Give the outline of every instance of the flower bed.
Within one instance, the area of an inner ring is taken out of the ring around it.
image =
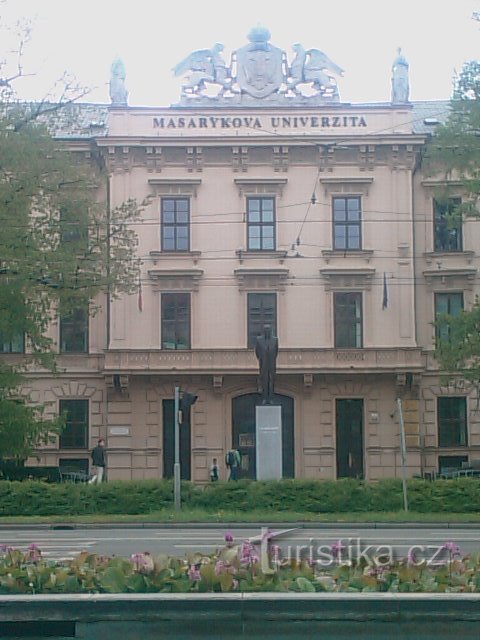
[[[444,552],[433,567],[426,559],[418,559],[412,551],[406,559],[394,561],[383,556],[353,558],[341,552],[346,549],[340,541],[323,550],[322,559],[305,557],[283,557],[280,547],[272,543],[273,535],[266,531],[258,547],[248,541],[237,544],[229,533],[225,537],[225,545],[210,555],[196,553],[184,558],[151,555],[147,552],[133,554],[130,558],[108,557],[83,552],[72,561],[54,562],[43,559],[40,549],[33,543],[26,552],[4,546],[0,546],[0,594],[102,593],[158,593],[259,592],[442,592],[467,593],[480,592],[480,554],[461,557],[458,547],[450,541],[439,548]]]

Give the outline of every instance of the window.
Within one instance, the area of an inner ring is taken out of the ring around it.
[[[247,237],[248,250],[254,251],[257,250],[275,250],[276,243],[275,232],[275,201],[273,197],[249,197],[247,200]]]
[[[161,299],[161,320],[162,324],[161,331],[162,349],[177,350],[191,349],[190,328],[190,293],[163,293]]]
[[[333,245],[335,250],[360,250],[362,245],[361,236],[361,201],[360,197],[334,197],[333,200]]]
[[[438,252],[458,252],[463,250],[462,227],[462,220],[450,217],[455,207],[462,203],[460,198],[453,198],[448,201],[440,203],[434,200],[434,250]]]
[[[467,422],[466,397],[442,397],[437,399],[438,440],[438,447],[462,447],[467,446]]]
[[[73,449],[86,448],[88,440],[88,417],[89,401],[83,399],[79,400],[61,400],[59,405],[60,413],[65,415],[66,419],[66,426],[60,435],[60,449]]]
[[[25,343],[24,334],[15,333],[9,339],[0,334],[0,353],[25,353]]]
[[[362,294],[358,292],[352,292],[346,293],[334,292],[334,314],[335,336],[335,347],[340,348],[361,348],[363,343],[362,338]]]
[[[454,293],[435,293],[435,319],[438,320],[439,316],[446,314],[453,316],[457,316],[463,311],[463,293],[459,292]],[[438,328],[437,326],[436,333],[437,340],[449,341],[450,337],[450,327],[446,324]]]
[[[88,241],[88,235],[87,218],[79,220],[75,210],[70,211],[64,208],[60,210],[60,234],[62,243],[76,243],[80,250],[86,250]]]
[[[60,353],[87,353],[89,341],[88,328],[88,319],[89,321],[88,311],[81,309],[77,309],[71,313],[60,318]]]
[[[438,461],[439,469],[439,473],[447,473],[453,471],[462,469],[464,464],[468,463],[468,456],[439,456]]]
[[[89,458],[60,458],[58,465],[62,473],[79,473],[88,474],[89,470]]]
[[[189,251],[190,247],[190,202],[188,198],[163,198],[161,202],[161,243],[162,251]]]
[[[258,293],[248,293],[247,299],[248,311],[248,348],[255,348],[256,337],[264,333],[264,325],[269,324],[272,330],[272,335],[277,335],[276,293]]]

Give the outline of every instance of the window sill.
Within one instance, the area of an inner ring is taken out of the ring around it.
[[[466,251],[460,250],[458,251],[442,251],[426,252],[423,254],[426,260],[427,264],[431,264],[435,260],[440,258],[457,257],[461,257],[465,258],[468,263],[472,262],[475,256],[475,251]]]
[[[374,250],[347,250],[349,249],[341,250],[335,250],[322,250],[321,254],[325,259],[328,264],[331,258],[362,258],[368,263],[369,263],[374,254]]]
[[[288,252],[284,250],[283,251],[271,250],[249,250],[239,249],[235,252],[241,264],[246,259],[278,259],[281,265],[287,256]]]
[[[159,259],[178,259],[191,258],[194,264],[197,264],[198,260],[201,255],[201,251],[150,251],[149,254],[155,265]]]

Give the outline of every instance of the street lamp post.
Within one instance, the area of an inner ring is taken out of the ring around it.
[[[174,505],[175,511],[181,510],[181,476],[180,453],[180,425],[183,421],[183,417],[188,415],[190,408],[196,401],[198,396],[192,394],[181,390],[180,387],[176,386],[174,400]]]
[[[179,422],[180,400],[180,388],[175,386],[174,407],[174,505],[175,511],[179,511],[181,508],[181,480],[180,457],[180,443]]]

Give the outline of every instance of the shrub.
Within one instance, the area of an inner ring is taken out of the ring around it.
[[[213,513],[224,511],[244,512],[254,510],[267,512],[330,513],[377,511],[382,512],[397,511],[403,508],[402,485],[400,480],[385,480],[375,483],[346,479],[335,481],[322,481],[303,479],[286,479],[278,481],[259,481],[217,482],[201,487],[188,482],[182,483],[182,504],[188,509],[200,509]],[[141,480],[132,482],[118,481],[97,485],[79,484],[51,484],[35,481],[16,482],[0,481],[0,516],[53,515],[61,516],[95,514],[143,514],[173,508],[173,482],[169,480]],[[480,511],[480,487],[478,479],[466,478],[455,480],[442,480],[431,482],[413,479],[408,482],[409,506],[412,511],[441,513],[458,512],[472,513]]]

